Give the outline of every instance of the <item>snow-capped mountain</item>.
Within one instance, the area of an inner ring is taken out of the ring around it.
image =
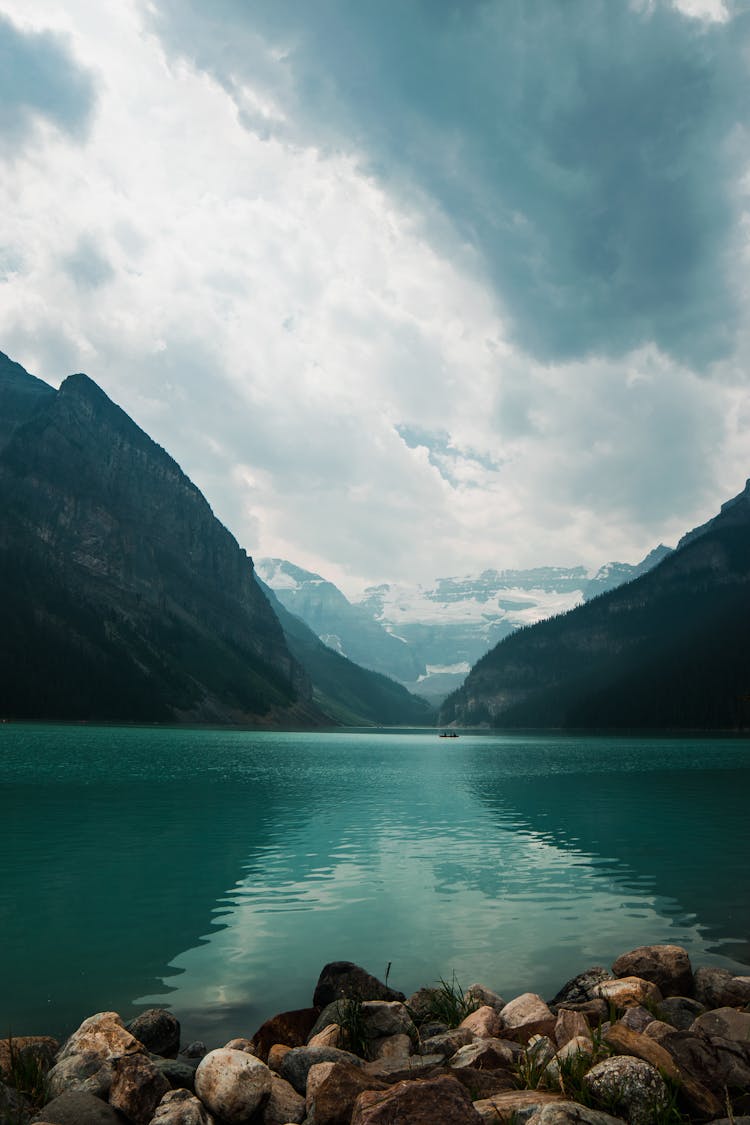
[[[272,588],[286,607],[305,621],[326,644],[359,663],[396,678],[412,691],[436,702],[460,685],[474,663],[498,642],[518,628],[564,612],[649,570],[671,551],[661,544],[638,565],[610,562],[592,573],[581,567],[543,567],[524,570],[486,570],[482,574],[438,579],[432,586],[411,586],[387,583],[367,588],[359,602],[352,605],[335,585],[318,576],[280,559],[260,559],[255,562],[257,573]]]

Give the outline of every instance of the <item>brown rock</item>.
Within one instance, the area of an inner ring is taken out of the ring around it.
[[[475,1037],[486,1038],[498,1036],[504,1024],[501,1023],[501,1017],[495,1009],[487,1004],[468,1014],[459,1024],[459,1028],[470,1031]]]
[[[104,1059],[114,1058],[130,1054],[145,1054],[145,1048],[125,1027],[119,1015],[114,1012],[105,1012],[94,1015],[83,1021],[79,1028],[69,1037],[58,1054],[56,1063],[60,1063],[73,1055],[92,1054]]]
[[[741,1007],[750,1003],[750,977],[735,976],[725,969],[710,967],[699,967],[694,974],[694,994],[696,999],[708,1009],[714,1009],[726,1006]]]
[[[609,1009],[607,1002],[600,998],[593,998],[582,1002],[567,1002],[563,1005],[552,1005],[554,1011],[558,1012],[563,1009],[578,1012],[585,1016],[591,1028],[595,1028],[608,1019]]]
[[[12,1061],[13,1055],[25,1065],[32,1063],[36,1064],[42,1072],[47,1072],[53,1064],[55,1055],[59,1049],[60,1045],[56,1039],[44,1036],[17,1036],[0,1040],[0,1079],[7,1082],[11,1079]]]
[[[451,1072],[469,1092],[473,1102],[485,1099],[498,1093],[517,1089],[517,1083],[513,1072],[505,1069],[491,1070],[476,1070],[472,1068],[460,1068]]]
[[[254,1041],[243,1037],[239,1037],[231,1040],[224,1045],[224,1049],[239,1050],[257,1057]]]
[[[281,1062],[280,1073],[283,1078],[290,1082],[297,1092],[304,1095],[306,1090],[307,1078],[309,1071],[315,1064],[323,1062],[346,1062],[356,1066],[362,1065],[362,1060],[351,1053],[330,1047],[305,1047],[294,1048],[285,1054]]]
[[[514,1040],[520,1044],[526,1044],[535,1036],[541,1036],[553,1038],[555,1032],[557,1017],[553,1015],[548,1018],[528,1023],[516,1028],[506,1028],[501,1033],[506,1039]]]
[[[343,1029],[338,1023],[331,1023],[315,1035],[309,1038],[306,1046],[315,1047],[343,1047]]]
[[[572,1039],[582,1036],[591,1038],[591,1032],[588,1022],[582,1013],[562,1008],[558,1013],[554,1031],[554,1039],[559,1049]]]
[[[742,1089],[750,1088],[750,1062],[747,1057],[743,1045],[717,1037],[709,1038],[689,1032],[676,1032],[661,1039],[661,1045],[667,1049],[683,1071],[721,1097],[725,1087]]]
[[[271,1089],[267,1100],[263,1107],[261,1119],[263,1125],[299,1125],[305,1118],[306,1108],[305,1099],[298,1094],[289,1083],[274,1074],[271,1079]]]
[[[654,1020],[647,1025],[643,1032],[644,1035],[660,1043],[668,1036],[674,1033],[676,1029],[671,1025],[659,1020]]]
[[[468,1067],[479,1070],[489,1070],[508,1069],[514,1066],[517,1055],[513,1045],[499,1038],[488,1038],[479,1040],[461,1047],[449,1060],[450,1069],[457,1069]]]
[[[623,1125],[622,1118],[615,1118],[606,1113],[582,1105],[572,1101],[564,1101],[559,1103],[545,1106],[535,1112],[527,1121],[526,1125]]]
[[[46,1122],[50,1125],[127,1125],[126,1119],[115,1109],[94,1095],[79,1091],[67,1091],[48,1103],[32,1120],[36,1123]]]
[[[475,1102],[474,1107],[482,1121],[490,1125],[498,1125],[516,1120],[525,1120],[533,1113],[547,1105],[560,1103],[565,1100],[563,1095],[539,1090],[515,1090],[500,1093]]]
[[[689,1030],[694,1020],[705,1011],[705,1007],[696,1000],[688,997],[681,996],[667,997],[657,1007],[658,1018],[679,1030]]]
[[[545,1074],[549,1085],[554,1087],[560,1083],[561,1065],[569,1060],[576,1060],[583,1056],[590,1058],[593,1053],[593,1043],[590,1037],[581,1034],[566,1042],[557,1052],[545,1068]]]
[[[384,1092],[366,1091],[359,1095],[351,1119],[351,1125],[393,1125],[396,1121],[411,1125],[481,1125],[482,1119],[473,1106],[468,1092],[455,1078],[444,1076],[417,1082],[401,1082]]]
[[[152,1118],[162,1098],[171,1088],[167,1079],[145,1055],[128,1055],[114,1060],[114,1074],[109,1096],[109,1104],[119,1110],[136,1125],[148,1125]]]
[[[459,1048],[473,1041],[475,1034],[468,1028],[456,1028],[424,1040],[420,1047],[420,1053],[427,1054],[439,1054],[447,1058],[451,1057]]]
[[[505,1002],[499,994],[479,983],[474,983],[469,986],[464,993],[464,997],[467,1002],[476,1006],[476,1007],[485,1006],[493,1007],[498,1012],[505,1006]]]
[[[390,1058],[374,1060],[365,1064],[363,1068],[365,1073],[391,1084],[402,1081],[416,1079],[426,1075],[431,1076],[436,1072],[443,1069],[445,1061],[442,1055],[411,1055],[404,1059],[400,1058]]]
[[[403,1059],[408,1057],[413,1049],[413,1045],[410,1036],[403,1033],[399,1033],[377,1040],[373,1040],[370,1046],[373,1059],[398,1058]]]
[[[107,1100],[114,1075],[114,1060],[110,1058],[103,1059],[100,1055],[88,1052],[69,1056],[56,1064],[48,1073],[48,1086],[50,1095],[55,1098],[67,1091],[80,1091]]]
[[[251,1039],[256,1046],[255,1056],[266,1062],[271,1047],[277,1043],[294,1047],[303,1046],[319,1015],[319,1008],[308,1008],[279,1013],[264,1022]]]
[[[124,1026],[149,1052],[165,1057],[175,1057],[179,1051],[180,1033],[180,1023],[171,1011],[160,1008],[146,1009]]]
[[[750,1044],[750,1013],[739,1011],[731,1007],[723,1007],[705,1013],[696,1018],[690,1028],[692,1032],[714,1037]]]
[[[635,977],[650,981],[657,985],[662,996],[689,995],[693,992],[693,974],[687,951],[681,946],[665,944],[642,946],[621,955],[612,966],[612,971],[616,977]]]
[[[416,1028],[404,1004],[397,1001],[388,1001],[377,1000],[362,1002],[359,1014],[367,1038],[371,1039],[398,1034],[407,1034],[416,1042],[417,1036]]]
[[[267,1066],[275,1072],[279,1072],[284,1056],[293,1048],[285,1044],[274,1044],[268,1052]]]
[[[499,1015],[500,1026],[505,1029],[513,1029],[547,1020],[554,1020],[553,1014],[539,995],[532,993],[524,993],[507,1003]]]
[[[351,998],[359,1000],[372,1000],[405,1001],[404,994],[390,988],[359,966],[351,962],[341,961],[327,964],[320,973],[313,997],[313,1005],[321,1008],[340,998]]]
[[[214,1120],[196,1096],[184,1089],[168,1091],[162,1098],[152,1118],[151,1125],[214,1125]]]
[[[368,1090],[381,1091],[389,1088],[388,1084],[366,1073],[360,1068],[344,1063],[320,1064],[321,1071],[324,1065],[331,1068],[318,1079],[313,1073],[318,1067],[311,1068],[307,1102],[308,1125],[349,1125],[355,1103],[360,1094]]]
[[[614,980],[602,982],[595,986],[595,994],[618,1008],[623,1008],[652,1003],[657,1003],[663,998],[657,985],[642,978],[630,976]]]

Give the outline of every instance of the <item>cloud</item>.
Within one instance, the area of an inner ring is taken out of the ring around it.
[[[208,7],[197,0],[161,0],[153,20],[166,47],[209,71],[231,93],[245,125],[265,136],[313,140],[326,151],[352,151],[387,188],[410,200],[423,193],[457,239],[476,247],[518,344],[543,361],[624,353],[651,341],[682,362],[702,368],[730,350],[738,312],[730,271],[731,236],[738,212],[736,183],[744,159],[731,137],[747,125],[747,53],[750,13],[727,20],[696,19],[664,2],[640,6],[587,0],[552,5],[545,0],[486,0],[466,4],[350,5],[338,0],[312,5],[293,5],[263,0],[249,8],[238,0],[226,0]]]
[[[86,233],[80,235],[73,250],[63,258],[64,268],[79,288],[84,289],[95,289],[112,279],[114,275],[114,270],[91,234]]]
[[[20,147],[33,136],[40,121],[47,121],[63,132],[79,140],[85,136],[90,123],[95,101],[95,86],[90,73],[78,64],[65,37],[50,31],[24,30],[0,12],[0,134],[6,146],[6,154]]]

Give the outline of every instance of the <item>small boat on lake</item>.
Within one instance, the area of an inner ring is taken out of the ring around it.
[[[457,738],[460,736],[454,731],[447,731],[439,733],[439,738]]]

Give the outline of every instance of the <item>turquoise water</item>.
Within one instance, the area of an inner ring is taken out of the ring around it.
[[[0,727],[0,1032],[64,1034],[93,1012],[112,1008],[128,1018],[145,1005],[169,1004],[183,1022],[184,1039],[203,1037],[211,1046],[251,1032],[274,1011],[309,1005],[320,968],[329,960],[352,959],[382,977],[391,962],[390,983],[406,992],[454,973],[463,985],[479,980],[509,997],[529,989],[550,995],[571,975],[643,942],[675,942],[687,946],[695,963],[712,963],[747,972],[750,961],[747,794],[750,777],[750,741],[481,735],[441,741],[434,732],[268,733],[204,730],[7,725]]]

